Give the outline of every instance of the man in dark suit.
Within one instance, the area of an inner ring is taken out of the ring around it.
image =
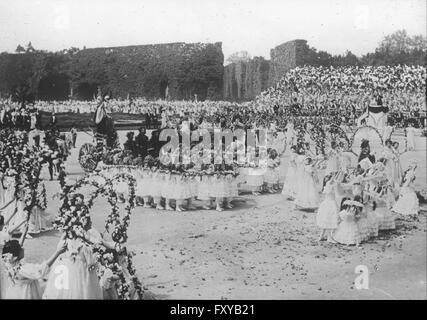
[[[146,130],[144,127],[140,127],[139,130],[139,134],[136,136],[135,141],[137,152],[137,154],[143,158],[147,155],[148,151],[148,138],[146,135]]]

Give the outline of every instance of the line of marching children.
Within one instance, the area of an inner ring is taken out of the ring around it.
[[[356,169],[350,169],[348,165],[341,162],[333,168],[328,165],[324,179],[321,192],[324,196],[322,201],[317,188],[317,167],[318,161],[307,156],[303,150],[292,146],[290,160],[282,193],[289,199],[293,200],[297,209],[304,209],[317,210],[316,223],[320,231],[319,241],[325,240],[329,242],[356,246],[365,241],[377,237],[379,231],[392,230],[396,228],[395,220],[399,217],[416,216],[419,212],[419,199],[414,189],[415,173],[417,167],[416,163],[411,162],[408,169],[403,173],[400,183],[396,184],[390,182],[389,174],[386,168],[388,159],[382,158],[375,162],[375,157],[362,157]]]
[[[106,165],[103,169],[102,173],[108,177],[112,177],[118,173],[127,172],[132,174],[136,180],[136,193],[138,205],[142,205],[146,208],[155,208],[158,210],[175,210],[179,212],[187,210],[197,209],[192,200],[198,199],[202,201],[202,205],[203,209],[210,209],[214,208],[218,211],[234,208],[231,202],[238,194],[238,174],[235,168],[230,165],[206,165],[202,164],[196,165],[163,165],[158,158],[157,160],[148,155],[143,161],[142,159],[132,162],[132,165],[126,164],[121,160],[123,153],[117,153],[112,162],[108,161],[103,161]],[[116,185],[116,190],[122,199],[127,192],[127,183],[120,183]]]
[[[202,200],[202,208],[208,210],[214,208],[218,211],[233,208],[232,201],[238,194],[238,187],[245,182],[251,189],[254,195],[258,195],[263,191],[274,193],[279,190],[280,175],[279,171],[280,161],[277,151],[272,148],[268,150],[268,159],[265,167],[239,168],[235,165],[217,164],[203,164],[197,163],[189,165],[164,165],[160,160],[149,155],[144,158],[135,158],[126,150],[118,150],[109,154],[103,161],[105,165],[103,169],[103,174],[110,177],[123,172],[131,173],[136,179],[136,189],[137,203],[147,208],[155,208],[159,210],[169,210],[182,211],[196,209],[193,200]],[[127,189],[127,183],[120,183],[115,187],[123,202]]]

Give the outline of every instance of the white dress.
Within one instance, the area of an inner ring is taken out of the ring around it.
[[[267,168],[266,172],[264,176],[264,182],[270,184],[275,184],[279,183],[279,172],[277,168],[277,164],[275,160],[271,159],[268,159],[267,162]]]
[[[360,218],[356,221],[356,223],[358,227],[359,232],[361,241],[363,241],[369,239],[370,235],[369,222],[367,214],[366,208],[364,207],[360,214]]]
[[[5,266],[3,261],[4,260],[0,258],[0,299],[2,299],[5,295],[8,281]],[[1,255],[3,248],[4,244],[11,239],[9,234],[5,228],[4,226],[3,229],[0,233],[0,255]]]
[[[324,173],[325,176],[329,174],[330,173],[339,171],[339,163],[338,156],[336,152],[331,152],[327,160],[327,166]]]
[[[398,177],[397,167],[396,162],[397,164],[397,159],[395,153],[390,149],[386,147],[383,151],[382,156],[386,159],[385,170],[387,177],[387,178],[392,185],[396,184],[395,183],[399,184],[400,182],[399,175]]]
[[[374,237],[378,236],[379,226],[379,222],[378,217],[376,211],[369,209],[367,211],[368,231],[369,237]]]
[[[151,173],[151,187],[150,196],[152,196],[154,198],[160,198],[162,195],[162,188],[164,184],[164,178],[163,176],[164,174],[158,171],[155,171]]]
[[[4,191],[4,204],[8,203],[15,198],[15,178],[13,177],[7,176],[3,178],[3,183],[5,188]],[[15,201],[11,203],[0,213],[4,216],[5,220],[7,220],[14,211],[16,207],[16,203]]]
[[[393,214],[388,207],[384,204],[382,205],[378,205],[378,206],[375,211],[378,223],[378,230],[391,230],[395,229],[395,218]]]
[[[301,188],[304,188],[303,182],[302,182],[304,174],[304,165],[305,155],[296,155],[295,160],[295,169],[293,179],[293,181],[295,181],[293,188],[295,193],[295,197],[301,192]]]
[[[419,211],[419,201],[415,192],[412,187],[412,183],[406,183],[401,187],[398,199],[391,210],[397,213],[404,215],[418,215]]]
[[[28,233],[33,234],[38,234],[38,233],[52,229],[52,216],[45,210],[38,206],[34,206],[36,207],[33,207],[32,212],[30,216],[29,224]]]
[[[144,169],[139,172],[139,176],[137,180],[137,195],[141,197],[147,197],[151,196],[151,190],[153,182],[153,177],[152,179],[153,173],[148,169]]]
[[[325,186],[323,193],[325,194],[325,199],[320,203],[318,211],[316,217],[316,222],[318,227],[322,229],[336,229],[338,226],[338,219],[339,219],[338,215],[339,211],[335,199],[335,190],[333,185],[329,180]]]
[[[336,232],[334,236],[334,240],[335,240],[339,243],[347,245],[358,244],[362,240],[360,235],[358,226],[355,220],[354,214],[346,210],[342,210],[339,214],[341,221]]]
[[[91,247],[82,242],[80,239],[74,239],[72,240],[67,240],[67,251],[60,256],[52,267],[52,271],[59,270],[66,270],[67,275],[64,275],[64,282],[62,286],[58,286],[58,273],[54,272],[50,273],[42,299],[102,299],[102,292],[96,271],[97,263]]]
[[[264,176],[266,172],[266,168],[256,167],[252,168],[248,168],[247,173],[247,182],[248,186],[255,187],[259,187],[263,185],[264,181]]]
[[[408,127],[407,130],[407,150],[410,151],[415,150],[415,133],[416,129],[413,127]]]
[[[293,143],[295,132],[292,124],[288,125],[286,127],[287,130],[286,131],[285,137],[286,135],[286,143],[288,147],[292,145]]]
[[[23,261],[10,263],[5,262],[5,267],[7,274],[7,288],[3,299],[42,299],[42,292],[39,281],[48,275],[49,269],[46,263],[38,264],[26,263]]]
[[[319,203],[319,197],[318,193],[313,176],[314,172],[314,169],[312,165],[305,165],[303,168],[302,177],[299,189],[295,199],[295,205],[301,208],[309,209],[313,209],[318,207]]]
[[[201,177],[197,177],[195,178],[198,186],[197,191],[197,198],[200,200],[205,201],[210,200],[210,192],[211,180],[211,176],[207,175],[202,175]]]

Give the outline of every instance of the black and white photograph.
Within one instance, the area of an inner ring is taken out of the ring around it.
[[[255,301],[278,300],[427,300],[427,204],[426,153],[427,128],[426,107],[427,25],[425,0],[266,0],[262,1],[132,0],[13,0],[0,0],[0,300],[144,300],[169,301],[165,314],[176,317],[214,318],[218,316],[263,316]],[[191,305],[195,301],[211,301],[210,305]]]

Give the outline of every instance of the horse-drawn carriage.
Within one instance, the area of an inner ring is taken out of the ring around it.
[[[117,132],[114,127],[114,120],[110,117],[106,117],[105,121],[106,121],[104,130],[99,130],[99,126],[97,132],[94,131],[92,135],[93,137],[93,143],[84,143],[81,147],[79,151],[79,156],[78,160],[80,165],[85,172],[92,172],[96,169],[98,164],[101,160],[103,156],[111,150],[116,148],[119,146],[119,142]]]

